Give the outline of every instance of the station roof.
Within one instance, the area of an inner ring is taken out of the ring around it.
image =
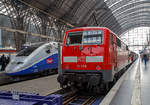
[[[84,25],[95,26],[97,25],[103,27],[107,27],[109,28],[119,35],[125,32],[130,29],[137,27],[144,26],[150,26],[150,12],[149,14],[150,8],[150,1],[148,0],[17,0],[23,2],[29,5],[37,8],[59,19],[76,26],[80,26]]]

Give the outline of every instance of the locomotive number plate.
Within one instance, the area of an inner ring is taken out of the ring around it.
[[[83,64],[84,65],[77,65],[78,68],[87,68],[87,65]]]

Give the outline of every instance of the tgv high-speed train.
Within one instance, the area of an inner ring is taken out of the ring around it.
[[[5,70],[5,74],[11,76],[21,76],[26,75],[33,74],[45,71],[52,70],[56,70],[58,66],[58,43],[56,42],[51,42],[47,43],[41,43],[30,46],[21,51],[16,55],[14,59],[12,59],[8,65]]]

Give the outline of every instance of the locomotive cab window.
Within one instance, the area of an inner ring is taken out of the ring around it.
[[[83,44],[102,44],[103,42],[103,31],[101,30],[94,30],[92,31],[83,31]]]
[[[82,42],[82,32],[74,32],[72,33],[68,33],[67,40],[66,41],[66,45],[72,45],[81,44]]]
[[[88,31],[76,32],[68,33],[68,35],[66,41],[66,45],[72,45],[87,44],[102,44],[103,42],[103,30],[90,30]]]

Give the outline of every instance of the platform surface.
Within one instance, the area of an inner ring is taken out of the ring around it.
[[[144,63],[141,63],[141,72],[140,70],[141,76],[141,93],[142,105],[150,105],[150,59],[145,67]]]
[[[139,63],[137,60],[134,64],[134,66],[132,66],[132,71],[131,69],[129,73],[126,77],[119,89],[115,96],[111,102],[111,104],[109,105],[150,105],[150,61],[148,61],[146,66],[143,64],[145,63],[140,60],[139,59]],[[139,79],[138,83],[137,81],[136,83],[138,77]],[[134,97],[139,97],[139,99],[138,99]],[[139,76],[138,73],[138,69],[139,71]],[[139,86],[139,87],[137,86],[138,84]]]
[[[60,89],[59,83],[57,81],[57,76],[59,75],[52,75],[50,76],[44,77],[36,79],[25,81],[21,82],[8,85],[2,86],[0,86],[0,91],[2,90],[11,91],[15,91],[26,92],[35,93],[39,93],[39,94],[44,96],[54,92]]]
[[[132,67],[129,73],[126,77],[122,84],[121,85],[119,90],[116,94],[113,100],[110,105],[131,105],[132,92],[133,90],[134,82],[136,73],[136,69],[138,65],[138,64],[137,60],[134,65]]]

